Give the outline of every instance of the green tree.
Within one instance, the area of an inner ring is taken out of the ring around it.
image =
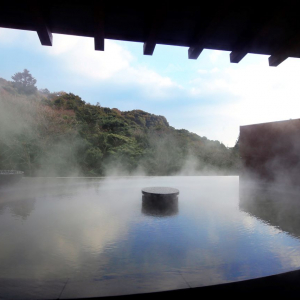
[[[93,147],[87,150],[85,154],[85,162],[89,169],[94,171],[99,171],[101,165],[103,154],[99,148]]]
[[[25,70],[22,72],[15,73],[11,78],[13,79],[13,84],[16,89],[17,87],[18,92],[20,93],[27,94],[27,95],[35,93],[37,91],[37,87],[35,85],[37,81],[30,73],[27,69],[23,69]]]

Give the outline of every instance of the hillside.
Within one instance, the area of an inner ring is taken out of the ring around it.
[[[26,175],[31,176],[95,176],[129,174],[164,175],[182,174],[189,175],[193,174],[217,172],[224,174],[237,173],[238,159],[236,148],[226,148],[222,143],[202,137],[183,129],[178,130],[169,125],[165,117],[156,115],[139,110],[127,111],[121,111],[116,108],[111,109],[97,105],[88,104],[79,97],[71,93],[60,92],[50,93],[47,89],[23,94],[13,83],[0,78],[0,169],[16,169],[25,171]]]

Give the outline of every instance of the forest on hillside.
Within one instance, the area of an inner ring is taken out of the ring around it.
[[[24,171],[27,176],[97,176],[120,175],[163,175],[228,174],[237,174],[239,166],[238,143],[232,148],[228,148],[218,141],[213,141],[183,129],[178,130],[169,125],[165,117],[156,115],[139,110],[121,111],[116,108],[103,107],[98,103],[94,105],[87,103],[78,96],[71,93],[61,92],[50,92],[46,89],[39,90],[35,87],[36,82],[27,69],[23,72],[15,74],[10,81],[0,78],[0,169],[11,169]]]

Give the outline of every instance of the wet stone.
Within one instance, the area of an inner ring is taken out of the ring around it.
[[[142,193],[146,196],[174,196],[179,194],[179,190],[174,188],[168,187],[147,187],[142,189]]]
[[[142,189],[143,196],[142,197],[142,213],[146,215],[156,216],[159,217],[163,217],[177,215],[179,210],[178,207],[178,198],[179,190],[174,188],[168,187],[147,187]]]

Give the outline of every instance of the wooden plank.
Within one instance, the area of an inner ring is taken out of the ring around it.
[[[104,5],[103,1],[98,1],[96,5],[94,7],[94,25],[95,29],[94,38],[95,50],[100,51],[104,51],[104,32],[105,34],[104,25],[104,16],[105,18],[104,9]]]
[[[42,10],[40,5],[36,2],[34,1],[30,3],[30,6],[31,10],[36,26],[36,30],[41,43],[44,46],[52,46],[53,37],[48,25],[47,24],[45,16]]]
[[[188,59],[197,59],[203,50],[206,41],[212,37],[217,29],[220,25],[223,20],[227,17],[232,7],[234,0],[230,0],[228,1],[223,1],[219,6],[216,13],[210,12],[210,17],[203,22],[201,21],[198,25],[191,45],[188,50]]]

